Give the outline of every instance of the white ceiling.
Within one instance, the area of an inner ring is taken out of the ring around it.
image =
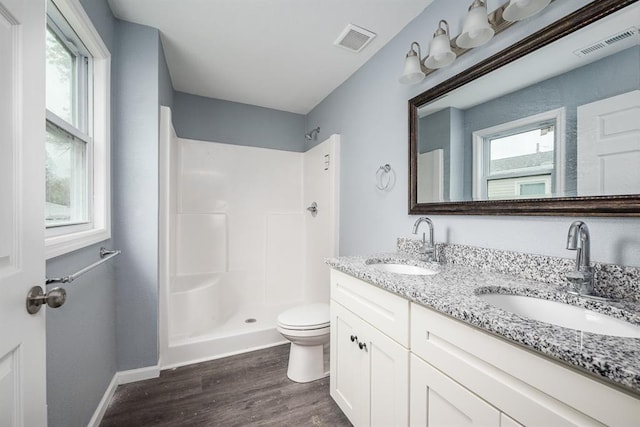
[[[161,31],[167,62],[175,89],[183,92],[303,114],[307,113],[343,82],[434,0],[109,0],[114,14],[120,19],[157,28]],[[353,53],[332,44],[350,22],[378,35],[359,53]],[[404,52],[398,52],[399,73]]]

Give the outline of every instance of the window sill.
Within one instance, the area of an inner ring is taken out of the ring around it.
[[[57,236],[53,236],[45,239],[45,254],[47,260],[100,242],[111,238],[111,233],[109,228],[95,228],[89,230],[66,234]]]

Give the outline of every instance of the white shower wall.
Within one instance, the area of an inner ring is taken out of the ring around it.
[[[318,213],[315,218],[306,213],[305,230],[305,300],[316,302],[329,302],[330,289],[328,285],[330,270],[324,262],[325,258],[338,255],[338,238],[337,233],[339,229],[337,208],[338,204],[339,173],[338,136],[334,135],[328,140],[305,152],[303,156],[303,204],[305,208],[316,202],[318,207]]]
[[[322,260],[337,254],[337,157],[338,137],[334,136],[306,153],[299,153],[177,138],[170,127],[164,124],[161,145],[161,169],[170,176],[161,177],[162,194],[161,213],[166,239],[161,239],[164,272],[161,276],[161,362],[161,367],[174,366],[284,342],[275,329],[277,313],[298,304],[325,301],[329,298],[329,270]],[[319,212],[315,218],[305,209],[314,201],[318,202]],[[163,121],[170,120],[170,111],[163,111]]]
[[[234,306],[241,304],[277,305],[300,302],[304,297],[304,215],[301,211],[302,201],[302,155],[298,153],[190,140],[178,138],[176,221],[177,226],[176,269],[173,275],[178,277],[194,274],[211,274],[220,278],[220,285],[227,288],[233,296],[228,303]]]

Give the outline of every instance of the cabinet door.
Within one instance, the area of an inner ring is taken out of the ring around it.
[[[637,425],[640,413],[638,400],[578,375],[552,362],[536,356],[502,340],[490,336],[486,333],[424,307],[413,305],[411,312],[412,317],[411,338],[412,352],[449,377],[523,425],[532,426],[570,426]],[[579,411],[586,411],[606,417],[611,422],[601,423]],[[579,410],[562,401],[568,399],[581,406]],[[606,406],[617,407],[616,411],[605,411]]]
[[[385,427],[392,426],[407,426],[409,415],[409,351],[370,325],[364,323],[361,342],[367,343],[364,351],[369,360],[369,375],[362,378],[367,382],[363,387],[368,391],[369,409],[364,420],[364,425]]]
[[[431,427],[452,426],[460,427],[465,426],[493,426],[498,427],[500,423],[500,412],[496,409],[427,363],[411,354],[411,369],[410,392],[411,397],[410,410],[410,426],[427,426]]]
[[[364,401],[366,397],[363,378],[368,372],[368,359],[364,351],[359,348],[358,343],[364,322],[352,313],[332,300],[331,307],[330,369],[330,395],[353,424],[357,426],[366,425],[363,420],[368,410],[368,400]]]

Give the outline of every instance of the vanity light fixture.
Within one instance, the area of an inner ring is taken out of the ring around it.
[[[434,34],[433,39],[431,42],[429,55],[425,61],[426,68],[437,69],[450,65],[456,59],[456,54],[451,49],[448,24],[444,19],[439,21],[438,28]]]
[[[410,50],[406,55],[404,66],[403,73],[399,79],[399,82],[403,84],[413,84],[418,83],[424,79],[426,70],[422,63],[422,59],[419,42],[412,42]],[[417,53],[414,49],[414,44],[417,48]]]
[[[505,8],[502,15],[504,19],[511,22],[518,21],[525,19],[536,14],[550,4],[551,0],[510,0],[508,5]]]
[[[463,25],[462,33],[456,38],[456,46],[467,49],[480,46],[491,40],[495,33],[494,29],[490,25],[488,19],[486,1],[480,0],[474,0],[469,9]]]
[[[550,4],[553,0],[511,0],[487,15],[487,0],[473,0],[464,21],[462,32],[451,43],[448,22],[440,19],[438,26],[431,43],[429,56],[423,61],[420,51],[420,45],[416,42],[412,42],[411,47],[405,58],[403,73],[399,79],[399,83],[408,84],[418,83],[424,79],[426,75],[440,68],[450,65],[458,56],[462,55],[472,48],[480,46],[488,42],[496,35],[508,28],[516,22],[534,15]]]

